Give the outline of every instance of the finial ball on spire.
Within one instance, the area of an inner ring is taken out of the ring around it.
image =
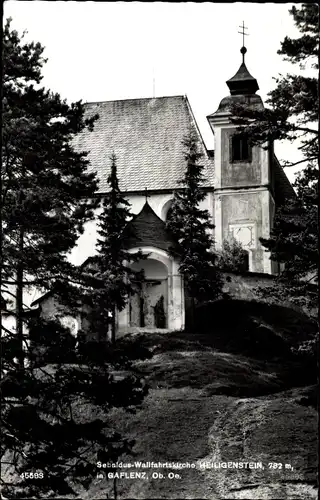
[[[244,46],[242,47],[241,47],[240,51],[242,55],[245,55],[247,51],[246,47]]]

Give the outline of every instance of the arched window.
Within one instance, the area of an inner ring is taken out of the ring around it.
[[[173,199],[169,199],[163,206],[161,212],[161,217],[163,221],[167,221],[168,219],[168,215],[172,206]]]

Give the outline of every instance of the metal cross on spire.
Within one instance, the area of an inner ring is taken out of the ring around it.
[[[246,30],[249,28],[245,27],[244,22],[244,20],[242,26],[238,26],[243,29],[241,30],[243,31],[241,31],[237,33],[242,34],[243,38],[243,46],[245,46],[245,38],[243,37],[248,36],[250,35],[247,33],[245,33],[245,29]]]
[[[241,27],[240,25],[239,27],[243,30],[237,33],[242,34],[243,44],[241,50],[242,55],[243,59],[243,64],[244,62],[245,54],[247,51],[247,50],[244,44],[245,42],[245,36],[249,36],[249,34],[244,31],[248,29],[244,24],[244,20]]]

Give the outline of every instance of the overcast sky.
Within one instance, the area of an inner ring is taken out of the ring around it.
[[[250,73],[257,79],[260,88],[258,92],[264,100],[275,84],[273,77],[293,71],[294,67],[276,54],[285,35],[296,37],[298,33],[288,12],[292,4],[219,3],[113,2],[100,3],[90,2],[50,2],[40,1],[26,2],[9,0],[4,3],[4,18],[13,17],[12,26],[20,32],[27,30],[26,39],[38,41],[46,48],[44,54],[48,61],[43,70],[43,85],[60,94],[69,101],[82,100],[88,102],[147,97],[157,96],[187,95],[208,149],[214,149],[213,137],[205,117],[217,109],[219,103],[229,92],[225,82],[235,74],[241,63],[242,36],[238,32],[243,20],[248,28],[245,43],[247,47],[246,63]],[[287,143],[276,145],[276,153],[279,159],[297,161],[301,157],[296,147]],[[293,169],[286,169],[287,176],[293,181]]]

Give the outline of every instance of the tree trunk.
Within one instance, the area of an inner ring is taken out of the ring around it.
[[[185,322],[185,331],[188,333],[193,333],[195,329],[195,320],[196,302],[195,297],[192,297],[191,293],[188,286],[187,285],[187,281],[188,280],[184,279],[184,291],[186,311]]]
[[[114,478],[113,486],[114,500],[117,500],[118,499],[117,490],[117,478]]]
[[[114,305],[112,311],[111,329],[111,340],[112,344],[115,344],[116,340],[116,308]]]
[[[191,307],[190,324],[190,329],[193,334],[195,330],[195,298],[193,297],[191,297]]]
[[[24,233],[22,227],[19,230],[19,239],[18,243],[19,253],[19,261],[17,265],[16,280],[16,330],[18,349],[18,362],[20,369],[24,370],[24,347],[23,324],[23,265],[22,261],[24,238]]]

